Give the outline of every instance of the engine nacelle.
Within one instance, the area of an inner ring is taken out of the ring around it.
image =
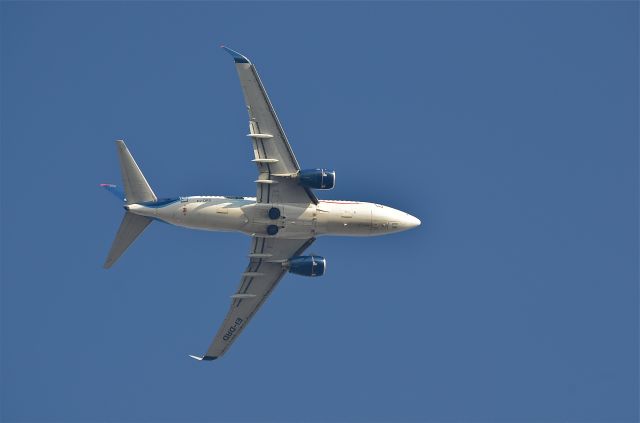
[[[313,277],[317,276],[321,276],[325,273],[326,265],[326,259],[320,256],[312,255],[310,256],[300,256],[292,257],[288,262],[289,272],[300,275]]]
[[[309,188],[326,190],[334,188],[335,184],[335,171],[331,171],[326,169],[307,169],[305,170],[301,170],[298,177],[300,184]]]

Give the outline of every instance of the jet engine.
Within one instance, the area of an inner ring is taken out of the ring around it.
[[[307,169],[305,170],[301,170],[298,177],[299,183],[303,186],[310,188],[317,189],[326,190],[334,188],[335,184],[335,171],[331,171],[326,169]]]
[[[288,264],[289,272],[292,273],[304,276],[312,276],[310,277],[321,276],[324,274],[326,267],[326,259],[320,256],[313,255],[309,256],[296,256],[289,259]]]

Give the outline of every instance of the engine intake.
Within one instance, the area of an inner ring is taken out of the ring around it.
[[[299,183],[304,186],[309,188],[326,190],[334,188],[335,184],[335,171],[331,171],[326,169],[308,169],[304,170],[301,170],[299,174]]]
[[[310,256],[300,256],[292,257],[288,262],[289,272],[300,275],[313,277],[317,276],[321,276],[325,273],[326,265],[326,259],[320,256],[312,255]]]

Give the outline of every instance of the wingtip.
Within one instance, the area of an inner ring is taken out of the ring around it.
[[[211,361],[216,359],[219,357],[208,356],[206,355],[201,357],[201,356],[190,355],[188,356],[198,361]]]
[[[237,63],[251,63],[247,57],[236,51],[224,45],[219,46],[232,56],[236,64]]]

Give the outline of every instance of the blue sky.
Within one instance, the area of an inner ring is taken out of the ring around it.
[[[248,3],[185,3],[3,2],[1,6],[1,182],[2,186],[1,413],[2,421],[226,421],[631,422],[638,418],[638,2],[564,2]],[[121,181],[113,140],[124,137],[155,191],[161,196],[203,194],[254,195],[255,170],[246,136],[247,118],[232,59],[217,46],[223,42],[254,60],[302,166],[337,169],[337,187],[319,197],[379,202],[407,211],[423,220],[419,229],[387,237],[366,239],[322,238],[311,249],[329,260],[324,278],[287,277],[223,360],[198,364],[186,355],[203,353],[222,319],[244,268],[250,239],[242,235],[190,231],[154,223],[109,272],[100,268],[122,216],[121,206],[97,184]]]

